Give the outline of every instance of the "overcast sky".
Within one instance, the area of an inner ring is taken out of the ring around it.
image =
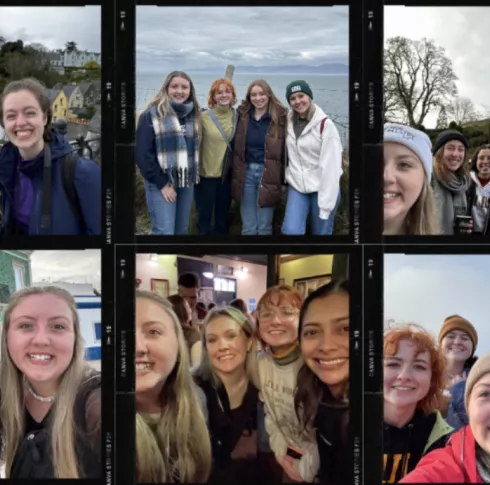
[[[490,255],[410,255],[386,254],[384,261],[385,270],[384,287],[384,321],[393,318],[397,322],[413,322],[422,325],[437,337],[445,317],[458,314],[469,320],[477,330],[479,340],[477,352],[480,356],[490,351],[490,322],[488,308],[490,289]]]
[[[458,78],[457,84],[459,91],[459,96],[470,98],[477,107],[487,106],[490,111],[490,68],[488,36],[490,21],[490,7],[419,7],[385,6],[384,13],[384,38],[401,36],[416,40],[426,37],[434,39],[436,44],[444,48],[447,56],[452,60],[455,73]],[[438,120],[436,115],[426,119],[432,123],[424,123],[425,127],[429,127]]]
[[[328,7],[174,7],[137,6],[137,71],[157,71],[194,67],[225,66],[231,63],[235,65],[266,66],[298,64],[317,65],[330,62],[348,63],[348,6]]]
[[[33,252],[31,256],[32,282],[41,282],[45,279],[52,282],[59,281],[70,283],[81,283],[90,284],[99,291],[101,290],[101,251],[97,249],[91,250],[58,250],[54,251],[44,250],[38,250]]]
[[[0,35],[9,41],[23,40],[25,44],[36,43],[41,43],[51,50],[64,48],[66,42],[73,41],[77,43],[79,49],[97,52],[101,52],[101,10],[99,6],[89,6],[85,7],[0,7]]]

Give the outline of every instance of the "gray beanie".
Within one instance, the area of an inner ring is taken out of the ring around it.
[[[384,142],[392,142],[401,144],[412,150],[420,159],[423,165],[427,179],[430,181],[432,173],[433,160],[432,155],[432,144],[428,135],[423,132],[404,125],[392,123],[386,123],[384,126]]]
[[[478,359],[472,367],[467,378],[465,387],[464,402],[466,411],[468,412],[468,404],[469,398],[473,388],[482,377],[490,372],[490,352]]]

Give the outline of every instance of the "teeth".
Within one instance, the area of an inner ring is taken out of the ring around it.
[[[404,391],[409,391],[413,390],[412,388],[404,387],[396,387],[393,389]]]
[[[136,366],[136,371],[142,371],[150,369],[152,366],[152,364],[150,363],[137,363]]]
[[[398,196],[398,194],[396,193],[384,193],[384,199],[392,199]]]
[[[318,360],[319,363],[323,365],[336,365],[341,363],[345,361],[345,359],[336,359],[334,360],[328,360],[330,361],[324,360]]]
[[[29,354],[29,358],[33,360],[46,361],[53,359],[51,355],[43,354]]]
[[[23,137],[28,136],[32,133],[29,131],[20,131],[16,132],[16,135],[19,137]]]
[[[281,330],[277,330],[275,331],[270,331],[269,334],[273,335],[278,334],[282,334],[285,332]]]
[[[227,356],[220,357],[219,360],[229,360],[235,357],[232,355],[225,355]]]

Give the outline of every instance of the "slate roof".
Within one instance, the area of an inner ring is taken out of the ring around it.
[[[61,90],[50,89],[46,89],[46,92],[50,100],[51,105],[54,102]]]

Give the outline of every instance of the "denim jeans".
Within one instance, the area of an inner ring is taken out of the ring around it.
[[[166,202],[161,191],[155,185],[145,181],[146,198],[149,210],[152,228],[152,235],[187,235],[188,231],[194,186],[176,189],[177,196],[176,201],[172,203]]]
[[[273,221],[274,207],[258,207],[258,200],[260,187],[264,168],[264,164],[251,163],[247,163],[246,168],[244,190],[242,197],[240,210],[242,221],[242,235],[271,235]]]
[[[306,231],[306,222],[309,214],[310,216],[312,235],[331,235],[333,232],[334,221],[335,215],[341,199],[340,189],[336,204],[327,220],[320,219],[319,215],[318,198],[318,193],[303,194],[289,185],[285,215],[282,227],[282,235],[304,235]]]
[[[221,177],[215,178],[201,177],[199,184],[195,185],[194,192],[197,216],[197,231],[199,235],[227,235],[229,228],[229,211],[231,203],[231,179],[229,176],[223,181]],[[211,223],[214,210],[214,229],[211,228]]]

